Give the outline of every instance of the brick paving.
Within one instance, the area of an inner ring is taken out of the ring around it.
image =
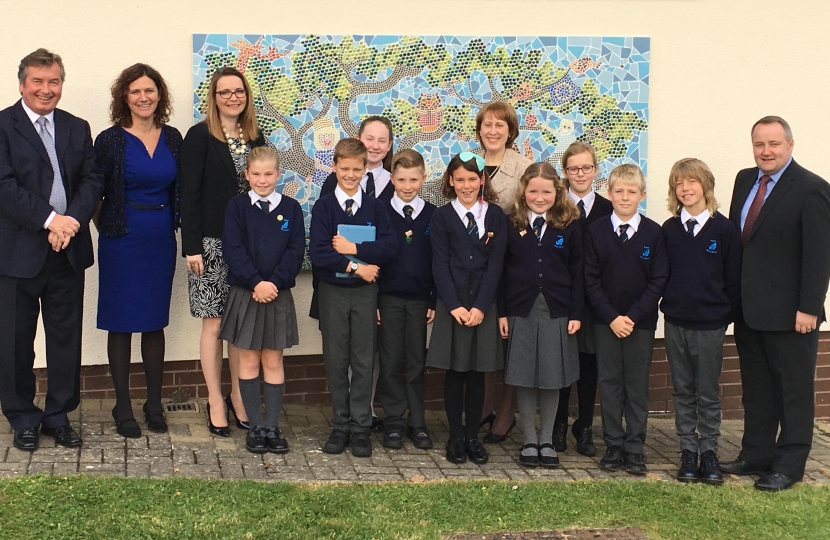
[[[140,439],[124,439],[116,434],[111,412],[115,401],[106,399],[84,399],[70,419],[85,441],[81,449],[57,448],[51,438],[42,436],[40,449],[30,454],[12,447],[12,432],[5,419],[0,418],[0,478],[37,474],[62,475],[80,474],[150,478],[183,477],[301,482],[421,482],[448,479],[493,479],[523,481],[540,479],[566,481],[595,479],[600,480],[618,477],[634,479],[624,473],[606,473],[596,465],[604,450],[599,433],[599,419],[594,423],[595,438],[599,451],[595,459],[577,455],[570,434],[568,451],[560,455],[562,469],[530,469],[520,466],[516,460],[523,437],[518,426],[503,444],[487,446],[491,462],[482,466],[473,464],[453,465],[444,460],[444,447],[448,434],[443,412],[427,411],[427,423],[436,446],[430,451],[416,450],[407,442],[402,450],[388,450],[381,447],[379,434],[373,434],[374,453],[371,458],[355,458],[348,451],[341,455],[322,454],[320,448],[330,432],[330,406],[285,405],[280,425],[292,449],[285,455],[255,455],[244,450],[245,431],[232,428],[231,438],[214,438],[207,430],[204,403],[199,403],[197,412],[174,412],[167,415],[170,431],[164,435],[145,431]],[[679,461],[679,455],[673,420],[669,417],[651,417],[645,451],[651,480],[673,481]],[[804,483],[830,485],[830,424],[817,424],[814,434],[814,445],[807,467]],[[723,421],[720,455],[722,459],[733,459],[738,453],[743,422],[738,420]],[[751,477],[728,477],[726,482],[738,484],[754,482]],[[140,402],[135,402],[136,419],[140,419]]]

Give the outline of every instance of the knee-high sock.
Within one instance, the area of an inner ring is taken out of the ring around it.
[[[264,421],[262,417],[260,390],[260,377],[258,376],[252,379],[239,379],[240,392],[245,409],[248,416],[251,428],[258,427],[264,427]]]
[[[147,409],[150,414],[162,414],[161,397],[164,367],[165,341],[164,329],[155,331],[142,333],[141,340],[141,351],[147,388]]]
[[[113,382],[116,398],[116,404],[114,409],[115,417],[118,421],[134,417],[130,400],[129,382],[132,333],[108,332],[107,347],[107,352],[110,372]]]
[[[279,428],[279,418],[281,413],[285,384],[272,384],[265,382],[264,387],[264,393],[266,412],[265,428]]]
[[[521,387],[517,387],[516,391],[517,399],[524,435],[523,444],[537,444],[538,441],[536,429],[536,416],[538,396],[538,390],[535,388]]]
[[[478,438],[479,425],[481,421],[481,414],[484,402],[484,372],[468,371],[466,375],[465,406],[465,437],[469,440]]]
[[[445,409],[450,432],[450,439],[461,438],[464,436],[462,417],[464,405],[464,393],[465,373],[452,370],[447,370],[445,375],[444,392],[444,397]]]
[[[541,437],[540,444],[548,443],[552,445],[552,434],[559,403],[559,395],[560,391],[558,390],[540,390],[540,406],[541,428]],[[546,448],[542,455],[555,455],[555,452]]]

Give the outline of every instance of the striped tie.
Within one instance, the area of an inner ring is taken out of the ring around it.
[[[352,217],[354,212],[353,213],[353,208],[354,200],[352,199],[347,199],[345,202],[345,210],[348,217]]]
[[[473,239],[478,240],[479,238],[479,232],[478,227],[476,223],[475,218],[472,212],[468,212],[466,215],[467,219],[468,219],[467,230],[468,235],[472,237]]]
[[[630,226],[629,224],[622,224],[618,226],[619,230],[619,236],[623,243],[630,239],[629,238],[627,231]]]
[[[53,171],[53,181],[49,199],[49,203],[58,214],[65,214],[67,207],[67,199],[58,162],[54,140],[47,129],[48,119],[44,117],[40,117],[37,121],[40,127],[39,135],[44,145],[50,160]]]
[[[375,198],[376,194],[375,193],[375,186],[373,174],[372,172],[367,172],[367,181],[365,193],[369,198]]]

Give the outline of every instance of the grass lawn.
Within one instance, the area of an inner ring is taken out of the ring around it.
[[[759,493],[750,486],[713,488],[701,485],[684,486],[662,482],[605,481],[601,482],[538,482],[515,484],[491,481],[372,485],[344,484],[306,485],[184,479],[149,480],[77,476],[64,478],[38,476],[0,481],[0,536],[5,540],[20,538],[161,538],[378,539],[437,539],[446,533],[533,530],[557,530],[574,527],[639,527],[652,539],[763,539],[767,538],[830,539],[830,488],[800,485],[782,494]]]

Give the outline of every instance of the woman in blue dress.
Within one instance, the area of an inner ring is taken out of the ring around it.
[[[144,417],[150,431],[167,432],[161,401],[165,343],[164,328],[168,325],[172,285],[177,253],[175,231],[178,225],[178,183],[179,153],[182,137],[178,130],[166,125],[171,111],[170,96],[165,81],[155,69],[144,64],[136,64],[124,70],[112,86],[111,119],[114,125],[97,136],[95,143],[96,161],[105,178],[104,195],[96,223],[99,231],[98,263],[99,271],[98,328],[108,332],[107,354],[116,397],[116,405],[112,412],[118,434],[135,439],[142,434],[133,414],[129,387],[132,333],[141,333],[141,352],[146,379],[147,399],[143,407]]]

